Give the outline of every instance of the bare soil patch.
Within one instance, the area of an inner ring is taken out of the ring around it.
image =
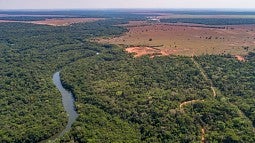
[[[125,45],[125,47],[155,47],[160,50],[154,50],[157,55],[159,51],[167,49],[171,51],[171,54],[177,55],[181,55],[192,56],[192,52],[194,55],[211,54],[225,54],[240,55],[244,55],[251,51],[255,51],[255,25],[228,26],[216,27],[212,27],[203,25],[191,24],[176,24],[154,23],[148,23],[139,21],[135,21],[130,23],[131,24],[125,25],[129,31],[123,35],[119,37],[100,39],[94,40],[103,43],[108,43],[120,45]],[[152,54],[150,49],[148,54]]]
[[[129,53],[133,53],[135,54],[134,57],[140,57],[145,55],[149,55],[152,58],[156,56],[168,56],[174,54],[176,52],[178,52],[178,50],[173,50],[166,48],[159,48],[161,49],[150,47],[131,47],[124,49]]]
[[[124,49],[129,53],[135,53],[134,57],[138,57],[146,55],[148,55],[152,56],[156,54],[160,54],[160,52],[161,50],[153,48],[147,47],[131,47]]]
[[[244,57],[239,55],[235,55],[235,58],[239,61],[244,62],[245,60],[245,58]]]

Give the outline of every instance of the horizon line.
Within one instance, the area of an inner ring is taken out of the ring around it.
[[[227,11],[239,10],[246,11],[255,11],[255,8],[45,8],[39,9],[33,8],[31,9],[0,9],[0,11],[60,11],[81,10],[213,10],[218,11],[222,10]]]

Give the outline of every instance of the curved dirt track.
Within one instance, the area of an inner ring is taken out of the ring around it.
[[[216,97],[216,93],[214,88],[211,84],[211,89],[213,92],[213,96]]]
[[[203,102],[205,100],[193,100],[189,101],[186,101],[180,104],[179,107],[182,111],[183,107],[184,106],[189,104],[193,104],[199,102]]]
[[[205,73],[205,72],[201,66],[197,63],[193,57],[192,55],[191,59],[197,68],[200,72],[204,79],[210,83],[210,87],[212,92],[213,97],[216,97],[217,95],[214,87],[212,82]],[[179,106],[180,110],[184,112],[183,107],[184,106],[188,104],[193,104],[199,102],[204,102],[204,100],[192,100],[190,101],[186,101],[180,104]],[[201,131],[201,143],[205,143],[205,128],[202,128]]]

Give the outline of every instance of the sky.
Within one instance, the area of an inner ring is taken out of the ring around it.
[[[11,9],[100,9],[123,8],[217,8],[222,9],[220,8],[225,8],[232,9],[230,8],[247,9],[255,9],[255,0],[0,0],[0,10]]]

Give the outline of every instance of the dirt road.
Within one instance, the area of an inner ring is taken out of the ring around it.
[[[210,87],[212,91],[213,96],[216,97],[217,95],[215,89],[213,85],[213,81],[212,83],[211,79],[209,79],[207,75],[206,75],[204,70],[196,61],[193,57],[193,55],[191,59],[196,66],[199,70],[203,77],[206,81],[209,81],[210,85]]]
[[[182,111],[183,107],[184,106],[188,104],[193,104],[197,102],[203,102],[205,100],[192,100],[190,101],[186,101],[180,104],[179,107]]]
[[[205,129],[203,127],[201,130],[202,135],[201,133],[201,143],[205,143]]]

